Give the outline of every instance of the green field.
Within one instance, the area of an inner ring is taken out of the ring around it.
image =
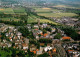
[[[38,15],[48,17],[65,17],[63,16],[67,17],[71,17],[76,16],[78,15],[74,13],[69,13],[62,11],[64,10],[60,10],[49,8],[50,9],[44,8],[33,8],[35,9],[35,13],[36,11]]]
[[[77,16],[77,14],[73,13],[38,13],[38,15],[48,17],[68,17]]]
[[[17,8],[15,8],[12,10],[16,13],[14,14],[26,15],[27,15],[26,10],[25,12],[25,8],[19,7]]]
[[[0,18],[0,20],[7,21],[12,21],[10,20],[15,21],[19,21],[21,19],[17,19],[12,17],[10,18]]]
[[[36,16],[32,15],[30,17],[29,15],[28,22],[29,23],[33,23],[38,21],[39,18],[41,24],[42,23],[51,23],[57,25],[59,24],[57,23],[56,23],[50,20],[46,19],[41,19]]]
[[[0,15],[1,13],[8,14],[16,14],[23,15],[27,15],[26,10],[25,12],[25,8],[19,7],[17,8],[0,8]]]
[[[1,13],[8,14],[14,14],[14,12],[12,8],[1,8],[0,11]]]
[[[40,22],[43,23],[49,23],[53,24],[58,25],[58,23],[45,19],[40,19]]]

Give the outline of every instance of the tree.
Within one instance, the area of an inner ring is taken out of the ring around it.
[[[54,39],[60,39],[61,38],[61,34],[59,33],[58,32],[56,36],[54,36]]]
[[[63,31],[69,36],[73,39],[76,40],[80,40],[80,34],[77,33],[75,29],[69,28],[62,28]]]

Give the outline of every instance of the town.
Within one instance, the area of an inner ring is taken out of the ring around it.
[[[30,24],[25,25],[27,26],[21,27],[16,27],[8,25],[3,24],[5,23],[0,23],[0,47],[3,48],[8,48],[13,47],[14,49],[18,49],[24,51],[26,54],[28,51],[28,50],[33,53],[34,56],[39,56],[37,55],[46,54],[47,52],[48,56],[53,57],[55,56],[60,57],[65,57],[69,56],[74,57],[79,57],[80,55],[80,41],[75,41],[70,37],[65,34],[65,32],[58,28],[55,28],[55,26],[48,25],[47,23],[42,23],[42,25],[39,21],[39,19],[37,24],[32,24],[34,25]],[[27,30],[26,32],[27,37],[24,37],[24,30],[23,32],[19,30],[23,28],[26,28]],[[30,36],[27,35],[27,33],[30,33],[32,37],[31,39]]]
[[[78,0],[46,0],[0,0],[0,57],[80,57],[80,1]]]

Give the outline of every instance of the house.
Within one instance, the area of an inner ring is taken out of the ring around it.
[[[60,39],[62,40],[70,40],[72,38],[70,37],[65,36]]]
[[[49,34],[47,33],[46,32],[43,36],[45,37],[43,38],[49,38]]]
[[[8,46],[4,43],[2,46],[4,48]]]
[[[33,52],[35,54],[36,54],[36,50],[32,51],[30,52]]]
[[[9,37],[9,40],[12,41],[12,39],[13,38]]]
[[[22,46],[20,45],[17,46],[19,47],[17,48],[22,49]]]
[[[56,53],[57,52],[55,47],[52,51],[54,53]]]
[[[41,47],[40,46],[40,50],[37,51],[36,54],[39,55],[43,53],[43,49],[45,48]]]
[[[73,53],[74,50],[68,50],[68,53]]]
[[[27,44],[29,44],[29,39],[25,38],[24,37],[24,42]]]
[[[51,50],[50,52],[49,50],[48,52],[51,57],[52,53]]]
[[[19,40],[22,35],[22,33],[18,32],[15,34],[18,36]]]
[[[33,43],[30,47],[30,51],[33,51],[37,49],[37,48]]]
[[[6,42],[8,41],[5,39],[3,39],[4,44]]]
[[[44,51],[47,52],[48,50],[52,50],[53,47],[48,46],[44,48]]]
[[[37,34],[42,34],[43,33],[40,29],[39,31],[38,29]]]
[[[0,35],[0,39],[2,36],[3,35]]]
[[[10,43],[8,43],[7,46],[10,47],[13,45]]]
[[[51,32],[55,32],[57,30],[54,28],[53,27]]]
[[[47,27],[47,24],[42,24],[42,27],[45,28]]]
[[[27,24],[27,28],[30,29],[31,29],[31,24]]]
[[[35,37],[38,41],[39,40],[39,36],[36,35]]]
[[[71,46],[66,47],[69,49],[73,49],[73,47]]]
[[[46,44],[44,43],[40,43],[40,46],[44,46]]]
[[[37,25],[32,26],[35,28],[38,28],[39,30],[39,26]]]
[[[22,44],[23,50],[28,49],[28,44],[24,43]]]

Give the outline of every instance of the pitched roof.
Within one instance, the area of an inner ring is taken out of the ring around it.
[[[33,52],[35,55],[36,53],[36,51],[30,51]]]
[[[23,43],[22,46],[24,47],[29,46],[25,43]]]
[[[40,34],[43,35],[43,33]]]
[[[1,34],[0,37],[2,37]]]
[[[71,37],[62,37],[62,39],[71,39]]]
[[[44,43],[40,43],[40,46],[44,46]]]
[[[39,29],[34,29],[37,30]]]
[[[51,51],[56,52],[56,48],[55,48]]]
[[[44,36],[45,37],[49,34],[47,33],[45,33]]]

